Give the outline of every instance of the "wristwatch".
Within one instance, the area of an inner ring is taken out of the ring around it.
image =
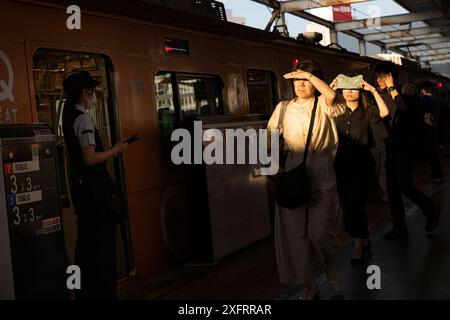
[[[397,89],[393,86],[389,87],[388,86],[387,90],[390,94],[391,93]]]

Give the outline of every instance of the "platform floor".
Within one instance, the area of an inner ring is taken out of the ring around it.
[[[443,206],[439,227],[427,235],[424,230],[425,218],[415,205],[406,200],[408,227],[410,235],[408,239],[388,242],[383,239],[383,234],[391,228],[389,210],[387,203],[375,202],[369,204],[368,213],[373,255],[367,264],[380,266],[381,272],[381,290],[368,290],[366,286],[366,267],[351,268],[349,262],[352,252],[352,244],[348,235],[343,231],[341,238],[343,245],[336,255],[334,260],[341,275],[342,287],[342,295],[334,296],[328,286],[325,275],[319,270],[317,274],[317,281],[321,290],[321,299],[342,299],[346,300],[377,299],[450,299],[450,174],[440,183],[427,182],[428,167],[425,163],[416,168],[416,179],[420,188]],[[180,267],[162,275],[149,280],[129,289],[120,296],[124,299],[200,300],[220,300],[225,299],[242,300],[296,300],[303,294],[304,288],[291,288],[279,283],[272,237],[268,237],[221,260],[217,265],[201,267]],[[448,154],[442,161],[446,173],[450,168],[450,156]]]
[[[336,264],[341,276],[342,290],[342,295],[334,295],[330,289],[325,275],[321,274],[317,279],[321,292],[321,299],[372,300],[429,300],[450,299],[450,176],[444,182],[435,184],[428,190],[434,200],[441,204],[443,208],[439,225],[437,229],[430,233],[424,232],[425,217],[417,207],[409,203],[407,213],[409,236],[406,240],[385,241],[382,236],[391,228],[390,224],[372,236],[372,249],[373,253],[367,265],[356,268],[351,268],[349,262],[353,248],[349,246],[339,252],[335,260]],[[381,272],[381,289],[369,290],[366,285],[367,275],[366,270],[368,265],[378,265]],[[286,299],[296,299],[303,294],[303,289],[290,296],[282,295],[277,298]]]

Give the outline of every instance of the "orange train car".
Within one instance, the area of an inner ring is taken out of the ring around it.
[[[109,162],[108,167],[112,175],[122,184],[127,196],[129,220],[118,228],[118,276],[122,289],[168,270],[189,260],[189,249],[184,244],[189,234],[184,171],[168,164],[168,140],[173,130],[189,115],[236,116],[255,114],[270,114],[278,100],[291,98],[293,94],[290,82],[283,80],[282,75],[291,69],[295,59],[313,59],[321,63],[328,81],[341,72],[358,72],[373,80],[372,66],[375,60],[340,50],[305,44],[270,33],[194,14],[164,8],[139,1],[77,1],[81,11],[81,29],[69,29],[66,23],[71,14],[65,11],[72,1],[24,1],[0,0],[0,123],[20,123],[43,122],[50,124],[58,136],[60,183],[67,253],[73,259],[76,237],[76,224],[67,189],[66,170],[61,122],[61,112],[64,104],[62,81],[71,71],[87,70],[103,84],[97,89],[98,103],[92,115],[106,145],[111,147],[117,139],[137,133],[141,138],[139,143],[132,145],[123,156]],[[417,70],[425,78],[437,79],[435,75]],[[450,84],[446,78],[439,78],[446,90]]]

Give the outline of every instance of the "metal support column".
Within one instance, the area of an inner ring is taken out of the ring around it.
[[[278,32],[282,35],[288,37],[289,37],[289,34],[285,19],[285,13],[283,12],[281,12],[277,20],[276,19],[276,23],[275,27]]]
[[[366,42],[363,40],[359,40],[359,51],[361,56],[365,56],[367,55],[366,48]]]
[[[330,28],[330,43],[333,43],[338,44],[338,40],[337,31]]]

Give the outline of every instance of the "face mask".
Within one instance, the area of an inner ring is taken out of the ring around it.
[[[96,103],[96,97],[95,92],[92,96],[92,98],[88,100],[87,108],[89,109],[93,109],[95,107]]]

